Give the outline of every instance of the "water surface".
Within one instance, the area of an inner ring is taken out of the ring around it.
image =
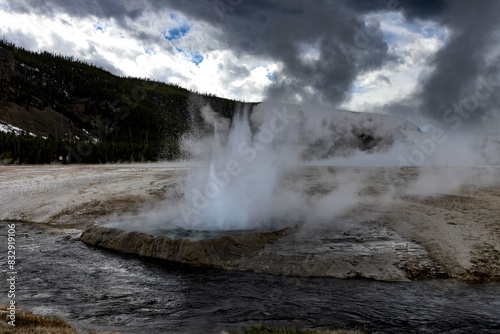
[[[61,315],[83,330],[115,330],[125,333],[219,333],[223,330],[237,330],[257,323],[304,328],[323,328],[328,327],[359,328],[367,332],[390,333],[500,333],[500,284],[467,284],[449,280],[428,281],[405,283],[391,283],[366,280],[342,280],[327,278],[303,278],[185,267],[140,259],[90,247],[78,241],[72,241],[67,235],[29,224],[17,223],[17,249],[18,265],[17,302],[23,307],[39,313]],[[6,242],[1,241],[0,263],[6,264]],[[7,223],[0,223],[0,238],[6,239]],[[0,304],[8,302],[6,289],[0,296]],[[1,265],[2,273],[6,272],[6,265]]]

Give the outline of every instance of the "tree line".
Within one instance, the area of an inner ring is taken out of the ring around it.
[[[46,139],[39,136],[5,134],[0,132],[0,160],[16,163],[51,163],[55,157],[70,154],[76,147],[89,146],[79,151],[90,152],[84,156],[79,154],[82,163],[95,163],[137,161],[154,161],[160,159],[174,159],[179,157],[179,143],[183,134],[190,129],[190,110],[193,98],[212,104],[213,109],[230,118],[240,102],[204,94],[193,93],[179,86],[145,79],[116,76],[96,66],[63,55],[45,52],[32,52],[0,39],[0,48],[9,51],[15,61],[15,69],[12,73],[8,71],[0,71],[0,103],[6,106],[14,104],[32,112],[35,118],[38,110],[51,109],[69,119],[73,127],[81,130],[78,138],[58,138],[57,134],[49,134]],[[47,132],[54,130],[48,127]]]

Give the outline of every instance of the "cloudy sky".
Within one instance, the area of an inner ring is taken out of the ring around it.
[[[178,84],[192,90],[247,101],[273,100],[339,107],[360,111],[392,112],[416,118],[426,117],[442,120],[447,110],[483,89],[490,93],[466,114],[451,114],[469,122],[498,120],[498,87],[482,88],[481,83],[489,77],[498,80],[500,53],[500,21],[496,17],[500,11],[500,1],[430,0],[150,0],[143,1],[113,0],[0,0],[0,36],[30,50],[47,50],[85,60],[119,75],[142,77]]]

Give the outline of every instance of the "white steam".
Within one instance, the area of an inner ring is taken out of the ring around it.
[[[201,162],[201,167],[189,171],[182,188],[183,198],[176,208],[168,208],[172,212],[177,212],[177,216],[170,219],[179,227],[193,229],[242,229],[266,227],[284,216],[280,209],[282,205],[278,184],[288,170],[295,165],[296,161],[283,143],[284,136],[280,135],[288,127],[294,127],[297,114],[290,113],[285,109],[275,109],[259,119],[259,115],[251,114],[255,121],[251,121],[248,108],[237,113],[229,126],[225,119],[221,120],[207,105],[200,110],[204,121],[214,131],[202,137],[194,144],[191,140],[185,143],[184,149],[189,151],[193,147],[198,151],[200,142],[205,144],[205,152],[211,152],[206,160]],[[251,129],[258,123],[257,129]]]
[[[144,214],[147,226],[165,229],[179,228],[194,230],[247,230],[297,225],[316,226],[334,223],[337,218],[360,206],[367,205],[390,205],[404,196],[430,195],[457,191],[464,185],[476,182],[486,185],[497,180],[491,177],[498,168],[483,169],[471,169],[470,166],[486,165],[500,160],[500,140],[492,135],[485,137],[452,135],[439,128],[428,126],[425,133],[413,124],[402,119],[384,115],[330,110],[301,106],[263,103],[254,107],[238,110],[232,120],[222,117],[208,105],[194,110],[192,131],[183,139],[183,149],[187,156],[196,161],[196,168],[190,168],[177,190],[179,197],[175,199],[169,196],[161,208]],[[404,167],[422,167],[418,173],[403,181],[392,178]],[[428,166],[467,166],[470,168],[428,168]],[[381,180],[379,189],[370,189],[377,178]]]

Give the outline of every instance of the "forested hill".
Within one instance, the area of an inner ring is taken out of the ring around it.
[[[176,86],[144,79],[118,77],[102,69],[69,57],[43,52],[31,52],[4,41],[0,41],[0,163],[49,163],[61,156],[70,157],[71,162],[94,163],[137,161],[153,161],[159,159],[173,159],[179,156],[179,137],[189,129],[189,107],[195,104],[210,103],[215,110],[227,116],[231,116],[239,102],[208,95],[200,95]]]

